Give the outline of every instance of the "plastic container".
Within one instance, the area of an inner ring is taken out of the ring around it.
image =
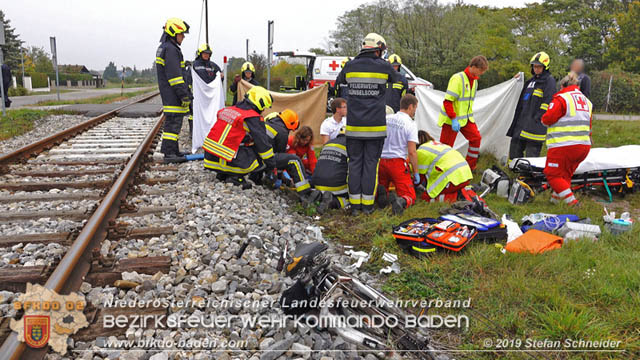
[[[558,234],[564,237],[571,232],[576,232],[581,233],[592,234],[596,237],[601,234],[601,230],[598,225],[588,224],[568,221],[558,230]]]

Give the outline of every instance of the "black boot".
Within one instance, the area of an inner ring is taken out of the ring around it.
[[[304,207],[307,207],[311,204],[315,202],[320,200],[322,196],[321,192],[315,189],[308,189],[304,191],[303,191],[299,194],[300,198],[300,200],[302,203]]]
[[[236,186],[241,186],[243,190],[251,189],[252,185],[245,180],[244,177],[236,176],[228,176],[226,180],[227,183],[230,183]]]
[[[392,211],[394,215],[401,215],[406,207],[407,204],[406,199],[399,197],[398,198],[395,192],[391,192],[389,196],[389,203],[390,201],[392,207]]]
[[[216,175],[216,179],[223,182],[226,182],[228,175],[220,172],[219,171]]]
[[[326,191],[322,193],[322,199],[320,203],[317,208],[318,213],[321,214],[325,213],[331,206],[334,197],[332,193],[328,191]]]
[[[249,175],[249,180],[251,180],[255,185],[259,185],[259,186],[263,185],[263,172],[261,171],[257,171],[259,172],[254,172]]]
[[[380,184],[377,186],[376,202],[379,208],[384,208],[389,205],[389,198],[388,193],[384,186]]]
[[[185,156],[180,154],[165,154],[164,157],[164,163],[179,163],[186,162],[187,160]]]

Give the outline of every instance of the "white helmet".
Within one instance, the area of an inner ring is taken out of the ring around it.
[[[362,43],[362,50],[380,50],[381,52],[385,51],[387,47],[385,39],[377,33],[368,33]]]

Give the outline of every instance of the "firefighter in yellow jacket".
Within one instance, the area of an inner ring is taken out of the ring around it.
[[[262,87],[254,86],[247,93],[244,100],[235,105],[221,109],[217,114],[217,119],[204,142],[203,148],[205,151],[204,168],[218,172],[218,179],[242,186],[244,190],[252,187],[247,181],[244,176],[253,172],[270,171],[274,169],[275,165],[274,152],[269,138],[266,132],[264,120],[260,114],[265,109],[271,107],[273,100],[269,92]]]

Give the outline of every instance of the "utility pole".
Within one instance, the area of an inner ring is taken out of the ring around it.
[[[268,42],[267,65],[267,89],[270,90],[271,69],[273,50],[272,44],[273,46],[274,28],[274,22],[275,21],[272,20],[268,21]]]
[[[57,58],[56,39],[55,37],[50,37],[50,41],[52,53],[52,58],[55,70],[56,76],[56,82],[57,98],[59,102],[60,100],[59,79],[59,75]]]
[[[249,61],[249,39],[246,39],[246,61]]]
[[[4,89],[4,82],[2,73],[1,68],[4,61],[2,48],[0,48],[0,96],[2,104],[2,113],[6,118],[5,96],[5,91],[8,91],[8,89]],[[5,27],[0,24],[0,45],[5,45],[5,39],[4,28]]]
[[[205,4],[205,31],[206,43],[209,44],[209,37],[208,18],[208,0],[204,0]]]

